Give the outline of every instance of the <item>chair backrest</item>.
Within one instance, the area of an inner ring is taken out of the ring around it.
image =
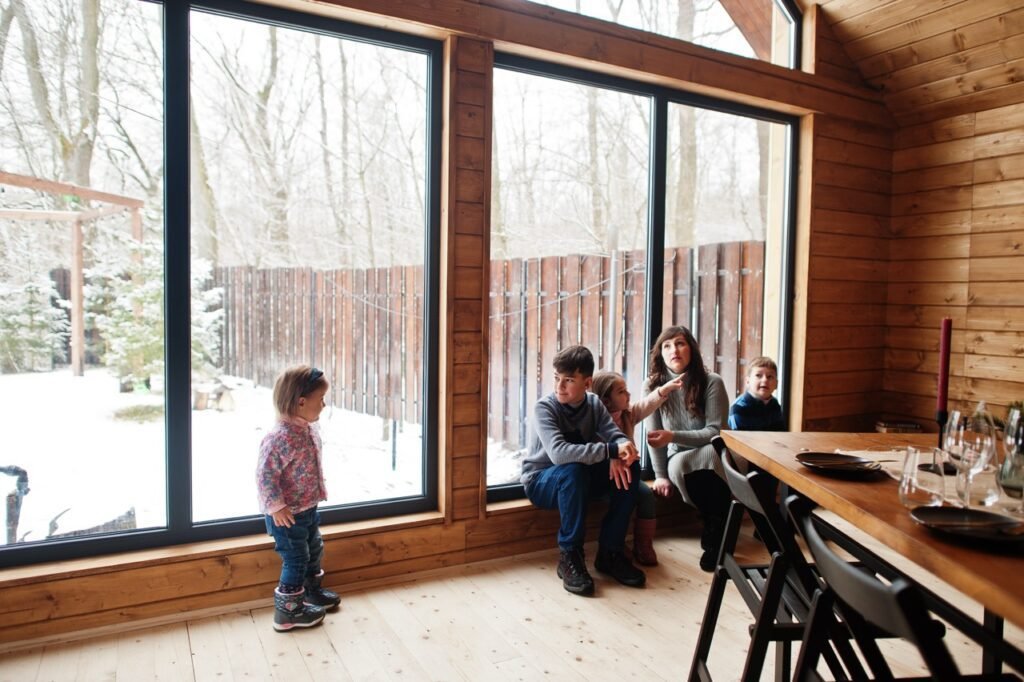
[[[763,506],[757,496],[745,474],[740,472],[732,455],[721,436],[716,436],[710,441],[722,461],[726,481],[734,498],[750,511],[759,514],[764,514]]]
[[[776,501],[776,483],[775,479],[755,469],[744,473],[740,471],[733,456],[720,436],[716,436],[711,442],[720,456],[726,481],[734,498],[746,508],[769,554],[779,554],[785,558],[793,575],[790,584],[804,595],[808,602],[817,586],[815,580],[794,537],[794,532],[781,512]]]
[[[710,440],[720,458],[727,483],[734,498],[733,511],[747,512],[759,534],[761,542],[772,557],[769,572],[768,583],[778,576],[784,583],[779,596],[783,608],[795,622],[789,625],[803,624],[809,621],[812,598],[819,586],[819,582],[796,540],[796,529],[791,526],[776,499],[778,480],[748,463],[747,471],[742,471],[720,435]],[[864,671],[849,643],[843,639],[831,642],[826,634],[825,641],[816,647],[817,655],[824,658],[835,679],[848,679]],[[840,625],[829,615],[820,615],[819,621],[824,632]],[[730,526],[736,525],[726,532],[738,532],[739,522],[730,515]],[[725,548],[730,552],[736,542],[734,538]],[[730,576],[739,582],[727,565]]]
[[[858,633],[858,624],[865,621],[884,631],[905,639],[916,645],[930,671],[941,679],[957,675],[958,671],[942,639],[942,629],[934,627],[924,600],[918,590],[906,579],[896,578],[888,585],[863,568],[849,562],[831,549],[819,531],[820,521],[802,505],[793,504],[788,506],[805,540],[828,590],[838,602],[843,616],[858,642],[873,635],[866,634],[862,627]],[[869,666],[876,668],[869,657]]]

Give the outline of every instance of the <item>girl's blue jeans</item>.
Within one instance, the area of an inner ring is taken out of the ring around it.
[[[617,488],[609,478],[609,462],[605,462],[590,465],[575,463],[553,466],[543,470],[533,478],[525,492],[529,500],[537,507],[551,509],[558,508],[560,515],[560,526],[557,538],[559,547],[566,551],[582,548],[585,537],[587,508],[591,500],[607,496],[609,508],[602,521],[599,538],[599,549],[607,551],[620,551],[624,548],[626,532],[635,506],[640,477],[639,462],[631,466],[632,479],[629,488],[624,490]]]
[[[275,550],[282,558],[281,584],[291,586],[302,586],[306,578],[315,576],[320,572],[323,553],[323,540],[319,530],[320,516],[316,507],[295,515],[295,523],[289,528],[282,526],[275,526],[270,515],[265,516],[267,531],[275,540]]]

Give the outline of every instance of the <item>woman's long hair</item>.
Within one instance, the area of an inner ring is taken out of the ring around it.
[[[681,335],[684,338],[690,350],[690,362],[686,368],[682,391],[685,409],[700,417],[704,416],[704,403],[708,380],[708,372],[704,364],[700,350],[696,340],[688,328],[681,326],[671,326],[664,329],[655,341],[649,355],[649,385],[653,390],[670,380],[669,370],[662,357],[661,348],[664,342]],[[663,406],[671,412],[675,401],[670,400]]]

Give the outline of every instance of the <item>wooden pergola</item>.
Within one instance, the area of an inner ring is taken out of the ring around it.
[[[0,185],[10,185],[54,194],[75,196],[85,201],[95,201],[110,205],[100,208],[75,211],[32,209],[0,209],[0,219],[28,221],[46,221],[72,223],[72,249],[70,291],[71,301],[71,368],[74,376],[82,376],[84,369],[85,332],[84,325],[83,224],[130,210],[132,236],[136,241],[143,241],[141,209],[145,201],[135,198],[114,194],[76,185],[0,171]]]

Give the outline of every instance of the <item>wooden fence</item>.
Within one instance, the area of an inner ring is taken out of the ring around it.
[[[525,445],[527,418],[534,402],[551,389],[551,362],[560,348],[579,342],[592,350],[599,369],[611,369],[624,375],[631,392],[638,397],[646,373],[648,350],[645,334],[646,286],[645,252],[628,251],[609,256],[557,256],[491,262],[489,341],[490,346],[488,436],[514,449]],[[698,340],[706,364],[722,376],[731,397],[742,391],[745,360],[762,352],[764,242],[737,242],[667,250],[665,254],[662,323],[689,326]]]
[[[344,409],[419,424],[422,388],[423,312],[422,267],[398,266],[363,270],[314,271],[308,268],[257,269],[249,267],[214,268],[214,285],[223,287],[224,324],[222,350],[224,373],[253,380],[257,385],[272,386],[275,376],[283,367],[307,361],[324,370],[332,385],[326,402]]]
[[[418,424],[421,415],[423,302],[421,267],[323,271],[299,268],[259,270],[248,267],[215,268],[214,283],[224,289],[223,371],[270,387],[277,372],[289,364],[312,361],[333,380],[329,402],[342,408]],[[491,262],[489,333],[490,359],[488,428],[490,437],[520,448],[525,438],[525,416],[535,400],[550,388],[551,361],[558,349],[577,342],[593,350],[598,367],[622,372],[636,395],[646,374],[645,305],[646,268],[642,250],[607,257],[574,255]],[[722,374],[731,396],[742,388],[744,359],[761,353],[764,242],[736,242],[667,250],[665,255],[663,323],[690,325],[698,339],[706,363]]]

